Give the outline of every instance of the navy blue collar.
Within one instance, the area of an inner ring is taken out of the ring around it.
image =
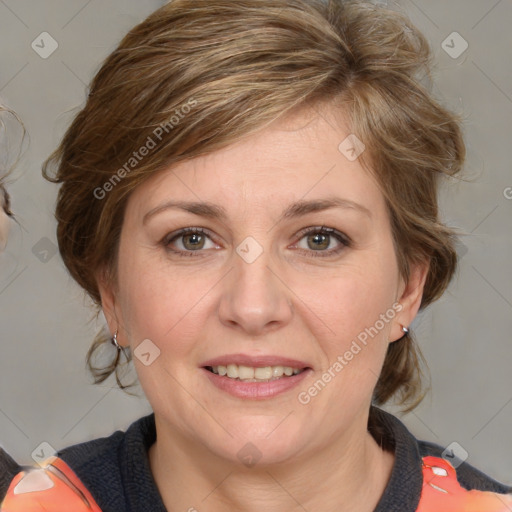
[[[114,511],[162,512],[166,511],[149,466],[148,449],[156,441],[156,431],[154,413],[135,421],[124,434],[119,431],[106,438],[98,439],[70,447],[59,452],[59,456],[70,466],[88,489],[104,512]],[[397,418],[378,408],[372,407],[369,420],[369,430],[380,445],[384,448],[395,452],[395,464],[387,487],[377,507],[374,512],[389,512],[393,510],[404,512],[414,512],[418,506],[422,485],[422,475],[421,458],[417,441]]]

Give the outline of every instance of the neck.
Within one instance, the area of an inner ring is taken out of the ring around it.
[[[205,447],[179,437],[175,432],[170,433],[157,420],[157,442],[150,447],[149,454],[150,466],[166,509],[170,512],[186,511],[217,512],[228,510],[237,510],[245,512],[259,512],[263,509],[268,512],[297,511],[320,509],[325,511],[370,512],[374,510],[388,483],[394,462],[394,455],[381,449],[365,428],[362,435],[355,435],[357,428],[338,435],[321,449],[315,449],[284,463],[247,467],[216,456]]]

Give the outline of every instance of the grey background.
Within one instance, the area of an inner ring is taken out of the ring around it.
[[[126,31],[166,2],[154,0],[0,0],[0,97],[20,114],[30,138],[9,187],[21,227],[13,227],[7,253],[0,259],[0,444],[21,463],[32,463],[31,454],[43,441],[58,449],[126,428],[133,420],[151,411],[139,387],[139,398],[130,397],[117,389],[113,379],[94,387],[84,365],[86,351],[102,319],[95,321],[90,304],[76,284],[70,279],[56,251],[53,212],[57,187],[41,179],[40,164],[54,149],[73,115],[73,110],[85,101],[86,85]],[[512,65],[510,60],[512,1],[478,0],[405,0],[388,4],[406,11],[429,39],[435,53],[434,91],[444,103],[464,116],[469,156],[466,173],[472,181],[451,184],[443,191],[442,206],[444,221],[467,232],[459,247],[462,258],[459,272],[445,296],[412,324],[431,368],[432,391],[418,409],[401,418],[416,436],[447,446],[455,440],[469,453],[468,461],[494,478],[512,485],[512,234],[512,175],[510,167],[512,96]],[[43,32],[48,32],[58,43],[58,48],[47,60],[40,57],[30,45]],[[456,30],[470,47],[456,59],[448,55],[441,44],[460,50],[461,40],[447,37]]]

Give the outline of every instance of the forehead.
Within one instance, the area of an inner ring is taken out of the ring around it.
[[[324,110],[302,109],[289,115],[229,146],[203,156],[175,165],[151,178],[136,189],[130,200],[132,207],[153,208],[162,202],[171,199],[216,202],[222,204],[225,209],[239,209],[255,208],[266,211],[269,205],[285,207],[285,203],[304,199],[308,200],[336,195],[345,199],[358,202],[373,210],[384,205],[383,197],[374,178],[362,165],[359,159],[349,159],[345,150],[347,137],[352,136],[341,115],[335,116]]]

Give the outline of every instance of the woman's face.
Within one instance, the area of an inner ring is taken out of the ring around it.
[[[138,188],[128,201],[121,237],[116,288],[101,287],[103,304],[112,332],[118,327],[120,344],[130,345],[142,387],[156,415],[157,427],[233,462],[248,457],[270,463],[310,456],[343,434],[356,437],[365,432],[368,411],[389,342],[402,337],[400,324],[409,325],[419,306],[425,272],[415,272],[406,288],[399,275],[385,201],[376,183],[342,143],[350,134],[331,119],[304,110],[237,144],[162,172]],[[264,381],[275,374],[276,380]]]

